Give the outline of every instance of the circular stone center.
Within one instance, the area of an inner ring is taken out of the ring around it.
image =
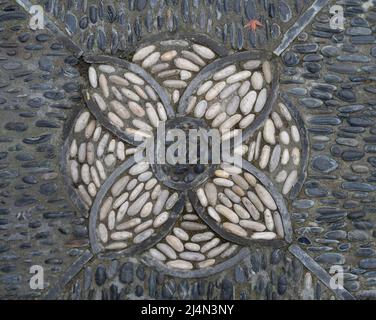
[[[187,117],[179,117],[165,122],[164,136],[160,133],[163,128],[159,126],[155,141],[155,149],[153,170],[158,180],[168,187],[174,189],[181,191],[191,189],[201,184],[213,173],[214,169],[212,162],[212,140],[205,137],[208,132],[208,126],[204,120]]]

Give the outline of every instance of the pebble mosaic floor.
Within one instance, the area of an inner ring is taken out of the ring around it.
[[[296,300],[353,299],[376,299],[376,231],[375,204],[376,131],[374,123],[376,100],[376,1],[355,0],[78,0],[0,0],[0,299],[251,299]],[[149,138],[163,122],[170,128],[214,128],[219,130],[221,140],[226,141],[242,133],[242,142],[234,150],[242,159],[241,169],[222,159],[219,165],[162,165],[150,163],[149,159],[135,160],[142,139]],[[29,27],[29,8],[36,3],[44,8],[45,29],[32,31]],[[30,289],[30,267],[34,265],[43,266],[45,285],[43,290]],[[344,30],[330,28],[331,8],[338,4],[344,11]],[[344,288],[330,287],[333,265],[343,269]]]

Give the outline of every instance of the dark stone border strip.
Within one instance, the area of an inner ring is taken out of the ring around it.
[[[171,105],[170,100],[166,92],[153,77],[142,68],[140,66],[118,58],[106,56],[97,56],[85,55],[83,60],[87,63],[92,64],[107,64],[116,65],[122,68],[124,68],[138,75],[144,79],[156,92],[165,108],[167,114],[169,118],[175,118],[175,113]],[[102,112],[99,108],[96,103],[89,99],[87,93],[83,92],[84,98],[89,108],[95,116],[104,127],[123,140],[132,145],[137,146],[143,142],[134,141],[132,137],[126,134],[111,124],[109,120],[104,116]]]
[[[63,43],[65,47],[73,53],[77,58],[81,57],[84,53],[83,49],[72,40],[72,37],[70,37],[57,26],[47,15],[48,14],[44,14],[44,19],[45,25],[57,39]],[[30,9],[33,4],[30,1],[26,0],[15,0],[15,2],[19,5],[20,5],[28,14]]]
[[[331,276],[316,262],[298,245],[291,245],[289,248],[290,253],[292,254],[308,269],[326,286],[335,293],[338,298],[342,300],[356,300],[346,289],[331,289],[330,284]]]
[[[247,161],[243,159],[243,169],[254,175],[261,183],[273,196],[273,198],[276,203],[280,213],[284,229],[285,236],[285,240],[258,240],[246,239],[235,235],[223,230],[223,228],[219,226],[216,221],[206,214],[206,209],[202,207],[196,195],[193,191],[189,191],[189,197],[192,204],[200,218],[216,233],[228,241],[247,246],[255,244],[259,244],[263,246],[269,246],[277,248],[283,247],[292,242],[292,229],[290,217],[283,198],[268,177],[252,165]]]
[[[294,200],[300,192],[307,177],[307,171],[309,160],[309,145],[308,132],[306,128],[305,124],[298,110],[288,98],[286,93],[282,93],[281,96],[283,103],[285,103],[297,125],[300,134],[301,146],[302,147],[301,152],[301,162],[302,164],[300,169],[298,181],[290,192],[289,197],[292,200]]]
[[[119,55],[122,57],[128,57],[133,56],[136,51],[140,48],[147,44],[158,43],[162,41],[175,40],[186,40],[198,44],[203,45],[208,47],[221,57],[228,56],[229,52],[227,48],[216,41],[212,39],[205,34],[199,33],[170,32],[164,32],[159,34],[158,34],[144,38],[140,41],[134,46],[127,49]]]
[[[48,300],[54,300],[58,299],[65,286],[80,272],[85,265],[87,263],[92,259],[94,255],[88,250],[86,250],[66,271],[61,277],[57,284],[49,290],[46,296],[47,301]]]
[[[242,248],[236,255],[231,258],[212,267],[207,268],[193,271],[187,270],[182,270],[172,269],[166,266],[162,263],[147,254],[143,255],[142,260],[147,266],[158,269],[156,270],[166,275],[172,276],[180,278],[202,278],[210,276],[221,272],[239,263],[247,257],[249,256],[250,252],[249,248]]]
[[[135,159],[132,157],[123,164],[112,173],[101,187],[97,194],[94,202],[90,211],[89,224],[89,235],[91,247],[94,254],[102,253],[103,256],[111,257],[124,256],[131,256],[141,252],[151,247],[163,239],[171,230],[175,224],[183,209],[185,204],[185,196],[182,192],[178,201],[171,211],[169,218],[162,228],[157,229],[154,235],[140,244],[134,244],[130,247],[120,251],[114,252],[109,251],[104,253],[105,250],[99,242],[96,231],[96,227],[100,208],[103,200],[112,186],[122,174],[124,174],[131,166],[135,164]]]
[[[245,52],[239,52],[213,62],[201,70],[200,72],[191,82],[180,99],[178,109],[178,116],[186,115],[186,109],[188,105],[189,99],[203,82],[204,82],[217,71],[236,62],[255,59],[267,60],[274,66],[273,81],[272,79],[271,91],[268,95],[268,99],[261,113],[256,118],[254,122],[245,129],[242,138],[243,142],[247,140],[263,123],[269,115],[276,100],[277,99],[279,86],[278,81],[279,76],[276,64],[273,64],[272,57],[268,52],[254,51],[249,51]]]
[[[325,6],[331,1],[329,0],[316,0],[311,6],[311,7],[307,9],[305,13],[299,17],[299,18],[291,28],[285,33],[283,38],[280,44],[274,51],[274,55],[280,56],[290,45],[298,36],[311,22],[314,18],[321,10]]]

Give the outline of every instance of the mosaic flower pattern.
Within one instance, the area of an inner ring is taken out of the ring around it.
[[[73,187],[90,213],[90,240],[94,252],[115,252],[119,254],[143,254],[145,260],[171,271],[191,270],[192,275],[198,270],[214,271],[236,261],[243,248],[258,243],[277,246],[291,240],[291,226],[285,202],[298,190],[304,175],[305,153],[301,146],[305,135],[299,123],[299,116],[292,106],[285,105],[278,96],[278,71],[266,54],[258,52],[245,52],[228,55],[217,49],[187,39],[162,41],[143,47],[133,54],[132,62],[110,57],[87,57],[89,87],[84,93],[87,107],[76,118],[67,150],[67,166]],[[164,174],[169,178],[161,179],[158,169],[146,159],[136,162],[134,158],[143,139],[151,137],[162,121],[188,127],[193,123],[204,123],[206,128],[218,128],[223,141],[242,133],[243,143],[233,150],[244,158],[241,168],[225,162],[208,170],[202,165],[177,166]],[[189,187],[185,188],[176,187],[179,179]]]

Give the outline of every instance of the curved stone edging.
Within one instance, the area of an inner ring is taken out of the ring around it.
[[[153,88],[160,99],[164,107],[169,118],[174,118],[175,114],[169,98],[166,92],[152,76],[142,68],[137,65],[121,59],[107,56],[97,56],[85,55],[83,60],[87,63],[94,64],[107,64],[116,65],[122,68],[124,68],[136,74],[141,77]],[[115,127],[103,114],[97,105],[90,98],[87,90],[83,90],[83,94],[86,104],[93,114],[104,127],[112,133],[131,145],[138,146],[143,142],[136,141],[129,135]]]
[[[121,255],[124,256],[128,256],[133,255],[149,248],[164,238],[174,225],[184,207],[185,201],[185,196],[182,192],[178,201],[171,211],[170,217],[162,228],[159,229],[158,232],[142,243],[133,245],[130,247],[120,251],[114,252],[104,253],[104,248],[99,242],[96,230],[97,223],[100,206],[104,198],[115,181],[121,175],[133,165],[135,164],[135,158],[131,157],[110,175],[101,187],[97,194],[91,209],[90,211],[89,224],[89,235],[91,247],[94,254],[103,253],[104,255],[115,256]]]
[[[283,247],[292,242],[292,227],[290,217],[283,198],[282,196],[274,186],[267,176],[253,166],[247,161],[243,159],[243,169],[254,175],[273,196],[279,210],[283,225],[285,236],[284,240],[253,240],[240,237],[225,231],[211,218],[205,213],[206,209],[202,207],[195,193],[191,191],[189,193],[190,200],[197,213],[204,222],[215,232],[226,240],[247,246],[254,244],[259,244],[265,246],[270,246],[278,248]]]
[[[231,258],[224,261],[213,267],[209,267],[204,269],[191,271],[192,270],[180,270],[168,268],[164,264],[153,258],[147,254],[143,255],[141,259],[147,266],[155,268],[160,272],[167,275],[176,277],[181,278],[202,278],[210,276],[223,271],[239,263],[244,259],[249,256],[250,252],[249,248],[242,248],[236,255]]]
[[[296,183],[293,187],[288,197],[292,200],[294,200],[300,192],[307,177],[307,171],[309,160],[308,155],[309,157],[309,145],[308,132],[299,111],[297,109],[288,98],[286,93],[282,93],[281,96],[282,101],[285,103],[296,123],[297,123],[301,141],[301,163],[298,181]]]
[[[191,82],[183,94],[179,102],[177,113],[178,116],[186,115],[186,109],[188,105],[189,99],[198,87],[212,75],[217,71],[235,62],[254,59],[265,59],[265,54],[268,59],[271,55],[267,52],[254,51],[250,52],[245,52],[235,53],[224,58],[218,59],[213,62],[201,70]],[[271,94],[268,95],[268,99],[261,113],[257,117],[253,123],[243,130],[244,132],[242,137],[243,142],[247,140],[263,123],[269,115],[276,100],[277,99],[279,86],[278,81],[279,74],[275,66],[271,88]]]

